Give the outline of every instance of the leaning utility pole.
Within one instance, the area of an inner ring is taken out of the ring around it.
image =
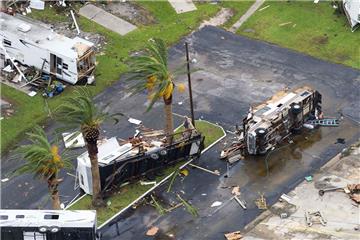
[[[189,91],[190,103],[191,117],[193,126],[195,127],[195,122],[193,106],[192,91],[191,83],[190,68],[190,62],[189,57],[188,44],[189,43],[185,42],[186,53],[187,69],[188,81]]]

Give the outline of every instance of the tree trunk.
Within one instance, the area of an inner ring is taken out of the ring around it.
[[[94,207],[99,207],[103,205],[103,202],[101,194],[101,188],[100,175],[99,170],[97,153],[98,153],[97,143],[96,140],[93,144],[93,142],[87,142],[87,148],[91,164],[92,180],[92,190],[93,198],[92,203]]]
[[[164,105],[165,116],[165,133],[167,137],[167,143],[170,144],[172,143],[173,135],[173,123],[172,106],[172,96],[170,96],[170,98],[166,99],[164,98],[165,107]]]
[[[0,12],[5,12],[6,8],[6,0],[0,0]]]
[[[52,176],[48,181],[48,186],[51,197],[52,205],[52,209],[55,210],[59,210],[61,209],[60,205],[60,201],[58,189],[58,180],[56,176]]]

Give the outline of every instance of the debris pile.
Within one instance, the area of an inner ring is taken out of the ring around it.
[[[360,204],[360,184],[351,184],[347,185],[347,190],[348,188],[349,192],[348,194],[350,198],[358,204]]]

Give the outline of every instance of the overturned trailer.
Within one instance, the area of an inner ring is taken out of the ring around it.
[[[111,191],[126,182],[151,174],[164,168],[169,165],[172,165],[180,161],[199,157],[204,147],[204,137],[195,129],[185,129],[185,131],[174,134],[174,139],[172,144],[165,144],[163,131],[142,131],[135,137],[131,140],[120,143],[115,137],[106,140],[98,145],[98,157],[101,185],[101,189],[104,194]],[[87,151],[77,157],[77,176],[80,188],[87,194],[92,194],[92,181],[91,164]]]
[[[41,71],[71,84],[75,84],[81,80],[90,83],[94,81],[93,73],[95,68],[95,57],[94,44],[84,39],[77,37],[71,39],[65,36],[55,33],[51,27],[40,22],[18,15],[13,16],[0,12],[0,24],[1,28],[0,35],[0,66],[4,66],[6,61],[11,60],[27,66],[32,66]]]
[[[321,94],[317,91],[307,86],[303,86],[291,91],[280,91],[262,104],[250,108],[248,114],[243,120],[243,124],[242,129],[237,131],[238,135],[237,140],[221,152],[221,157],[226,158],[231,162],[238,160],[246,154],[255,155],[264,154],[273,149],[285,139],[294,133],[298,133],[308,120],[317,119],[322,118],[321,101]]]

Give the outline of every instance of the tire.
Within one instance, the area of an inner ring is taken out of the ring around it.
[[[260,138],[264,137],[267,133],[267,129],[263,128],[259,128],[255,130],[256,136],[259,136]]]
[[[291,108],[291,112],[295,115],[299,114],[302,110],[301,105],[297,103],[296,103],[292,105]]]
[[[156,160],[159,158],[159,155],[155,153],[153,153],[149,156],[153,159]]]
[[[160,155],[164,156],[167,155],[167,151],[168,150],[164,149],[160,151]]]

